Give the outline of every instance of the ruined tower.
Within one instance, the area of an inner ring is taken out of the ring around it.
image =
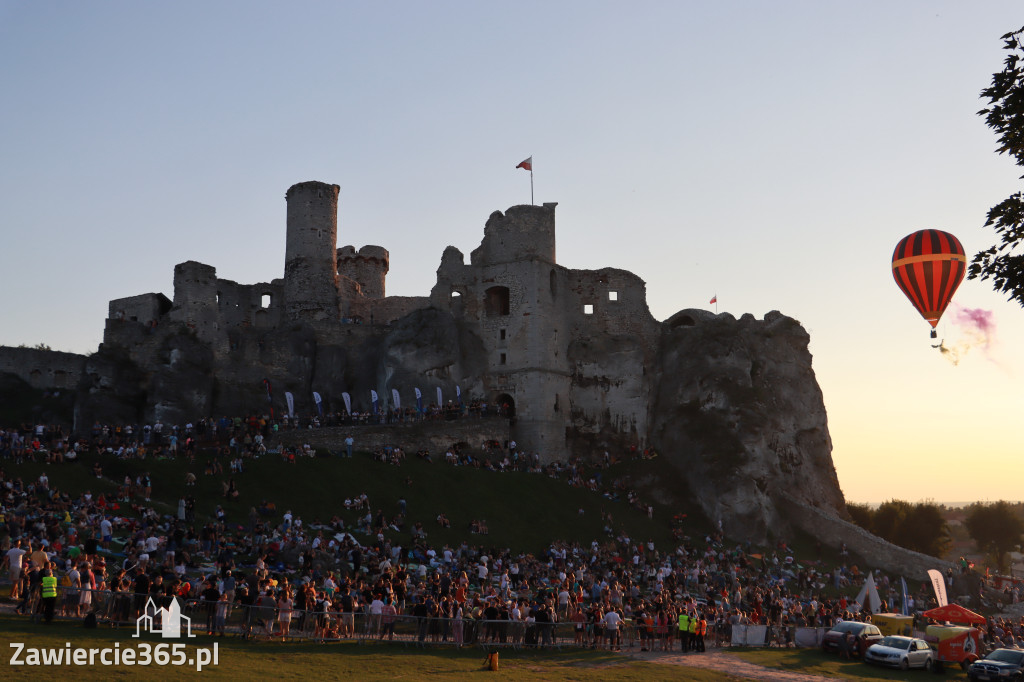
[[[373,245],[365,245],[357,251],[351,245],[337,249],[337,268],[340,276],[349,278],[359,284],[362,295],[369,299],[383,299],[385,295],[385,282],[389,267],[389,252],[382,247]]]
[[[514,410],[516,425],[512,434],[523,450],[537,452],[545,459],[563,456],[565,445],[565,415],[559,412],[567,408],[570,385],[566,348],[569,337],[560,312],[565,297],[556,284],[558,268],[555,259],[555,202],[540,206],[513,206],[505,212],[494,212],[487,221],[483,241],[472,253],[469,268],[455,266],[455,280],[448,283],[451,291],[462,291],[479,303],[472,306],[487,353],[489,399]]]
[[[315,181],[294,184],[286,193],[287,209],[286,248],[284,287],[286,314],[289,318],[313,321],[332,321],[338,319],[338,276],[335,252],[337,241],[337,219],[339,186]]]
[[[197,334],[200,339],[209,342],[213,341],[219,336],[218,286],[215,268],[195,261],[187,261],[174,267],[174,294],[172,318],[184,323]]]

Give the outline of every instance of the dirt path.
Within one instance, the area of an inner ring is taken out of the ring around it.
[[[642,652],[635,650],[624,653],[632,658],[661,664],[676,665],[720,671],[734,676],[776,682],[834,682],[835,678],[773,669],[750,663],[720,650],[710,650],[704,653],[692,653],[684,654],[678,651],[664,652],[660,651]]]

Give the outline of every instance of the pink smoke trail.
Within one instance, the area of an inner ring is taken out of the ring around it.
[[[957,324],[968,329],[978,330],[983,336],[986,347],[992,342],[995,329],[995,325],[992,311],[975,308],[961,308],[955,305],[954,310],[955,320]]]
[[[995,343],[995,322],[993,312],[978,308],[966,308],[953,304],[950,308],[953,323],[963,333],[962,338],[957,338],[950,346],[946,346],[944,342],[937,346],[943,356],[954,365],[958,365],[965,355],[973,348],[980,348],[988,360],[1001,367],[1003,366],[991,353]]]

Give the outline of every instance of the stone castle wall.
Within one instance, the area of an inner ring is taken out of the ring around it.
[[[87,357],[79,354],[31,348],[2,346],[0,350],[0,373],[9,373],[17,376],[36,389],[75,389],[84,375]]]
[[[108,319],[135,322],[150,325],[157,322],[170,310],[172,303],[162,294],[152,293],[112,300],[108,306]]]
[[[524,260],[541,260],[552,264],[556,262],[555,237],[555,209],[558,203],[546,203],[542,206],[513,206],[504,213],[497,211],[493,212],[485,225],[484,238],[479,248],[471,253],[471,262],[476,265]]]
[[[388,325],[416,310],[421,309],[429,305],[428,297],[396,297],[376,299],[358,299],[352,302],[349,309],[353,318],[358,317],[363,324],[369,324],[372,317],[372,323],[376,325]]]

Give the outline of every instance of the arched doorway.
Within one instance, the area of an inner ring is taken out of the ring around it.
[[[516,410],[514,398],[510,395],[506,393],[502,393],[496,397],[495,402],[499,410],[499,414],[510,419],[514,419]]]

